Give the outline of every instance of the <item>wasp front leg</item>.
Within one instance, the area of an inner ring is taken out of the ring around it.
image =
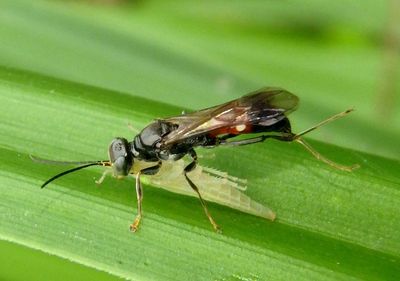
[[[144,169],[139,171],[136,176],[136,184],[137,204],[137,214],[133,222],[130,226],[130,231],[135,232],[138,230],[141,221],[142,215],[142,205],[143,193],[142,186],[140,178],[141,174],[150,175],[155,175],[159,170],[161,167],[162,163],[160,160],[157,165],[147,168]]]
[[[101,177],[97,180],[95,180],[95,182],[97,185],[101,185],[107,175],[112,173],[112,170],[108,169],[103,172]]]

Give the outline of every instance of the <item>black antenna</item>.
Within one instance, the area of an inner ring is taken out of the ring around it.
[[[110,161],[106,160],[102,161],[62,161],[50,160],[41,158],[31,155],[29,155],[31,159],[35,162],[46,164],[55,165],[60,165],[83,164],[83,165],[67,170],[56,175],[49,179],[44,183],[40,187],[43,188],[50,183],[56,179],[67,174],[92,166],[111,166],[111,165]]]
[[[78,170],[91,166],[98,165],[102,165],[102,164],[98,162],[99,163],[91,163],[87,164],[77,167],[67,170],[56,175],[49,179],[44,183],[41,186],[41,188],[43,188],[48,184],[54,180],[60,177]]]

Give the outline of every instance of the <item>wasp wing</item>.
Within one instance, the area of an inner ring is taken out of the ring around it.
[[[272,125],[283,119],[286,115],[295,110],[298,103],[298,98],[294,95],[287,91],[279,88],[263,88],[257,91],[252,92],[238,99],[216,106],[191,113],[164,119],[162,120],[177,125],[177,129],[171,132],[163,138],[162,148],[166,148],[181,140],[200,135],[209,133],[213,131],[240,125],[262,125],[267,126]]]

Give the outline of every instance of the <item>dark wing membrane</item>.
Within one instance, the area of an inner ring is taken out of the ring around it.
[[[178,128],[167,135],[163,139],[163,147],[167,147],[181,140],[210,132],[216,130],[228,127],[231,127],[243,124],[255,124],[267,126],[275,123],[283,119],[286,115],[295,110],[298,103],[298,98],[294,95],[287,91],[279,88],[263,88],[257,91],[252,92],[238,99],[216,106],[184,115],[163,119],[163,121],[172,123],[178,125]]]

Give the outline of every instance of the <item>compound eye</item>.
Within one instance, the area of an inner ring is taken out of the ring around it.
[[[109,150],[110,158],[111,162],[113,162],[120,157],[125,157],[127,154],[127,141],[123,139],[119,138],[115,139],[114,139],[111,144]]]
[[[115,176],[124,176],[128,175],[133,163],[133,157],[129,150],[129,144],[127,140],[123,138],[115,138],[112,142],[109,147],[109,156],[111,161]]]

